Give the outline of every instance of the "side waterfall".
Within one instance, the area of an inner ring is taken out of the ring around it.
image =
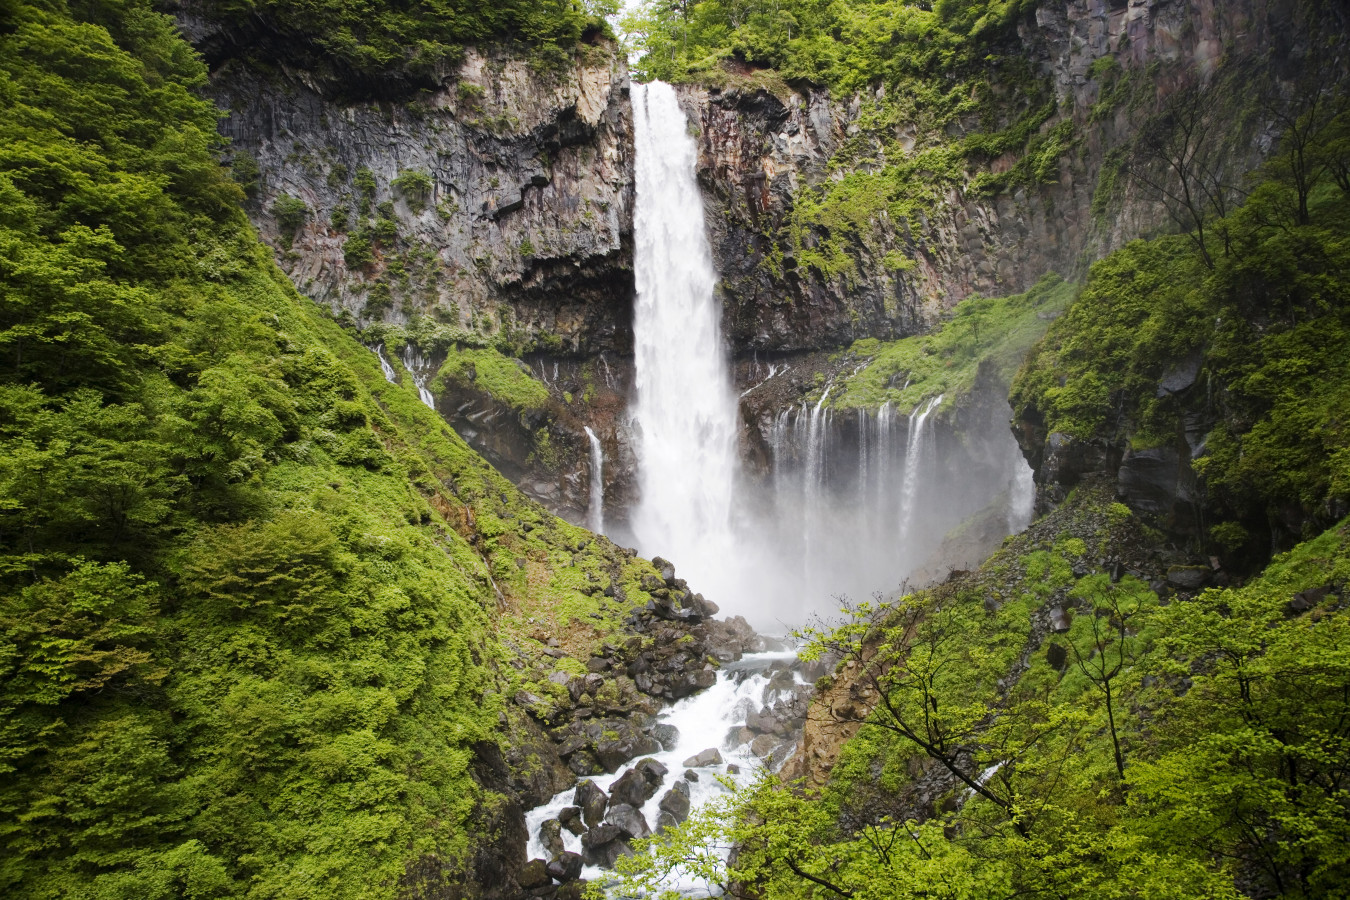
[[[383,345],[376,344],[374,348],[380,364],[382,372],[387,381],[391,383],[397,383],[397,378],[396,373],[391,364],[385,356]]]
[[[910,418],[910,432],[904,461],[905,467],[903,485],[901,495],[901,518],[899,531],[900,543],[904,545],[908,544],[911,534],[915,508],[917,504],[917,491],[924,453],[924,425],[930,414],[942,401],[943,397],[939,395],[928,402],[921,413],[916,409]]]
[[[721,307],[714,294],[716,278],[704,225],[702,201],[695,178],[697,149],[672,86],[657,82],[632,87],[636,151],[635,265],[637,300],[634,318],[636,401],[634,406],[641,499],[633,514],[633,529],[645,554],[669,556],[687,580],[720,601],[735,591],[736,572],[743,562],[738,555],[731,520],[737,470],[737,408],[720,330]]]
[[[600,441],[589,426],[585,426],[584,430],[590,442],[590,470],[589,501],[586,527],[591,531],[599,534],[604,532],[604,514],[603,449]]]
[[[405,368],[409,372],[418,391],[419,397],[426,406],[435,411],[435,399],[428,386],[430,380],[433,375],[431,363],[410,345],[406,345],[401,355],[401,361]]]

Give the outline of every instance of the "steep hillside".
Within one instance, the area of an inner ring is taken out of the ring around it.
[[[289,284],[244,219],[241,191],[217,161],[216,108],[200,95],[207,73],[168,19],[134,0],[67,7],[58,1],[0,7],[0,506],[0,882],[6,895],[32,897],[510,896],[524,844],[521,809],[574,779],[540,726],[576,704],[568,689],[594,655],[615,657],[656,644],[624,623],[659,590],[667,611],[689,596],[632,553],[553,518],[487,465],[408,386],[387,382],[376,356]],[[643,694],[621,676],[607,676],[597,716],[655,709],[683,672],[676,664]],[[697,650],[699,638],[688,615],[670,638]]]

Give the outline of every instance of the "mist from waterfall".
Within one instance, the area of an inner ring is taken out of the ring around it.
[[[731,614],[743,614],[757,627],[771,631],[800,624],[813,613],[832,614],[841,595],[860,600],[896,590],[906,579],[940,577],[942,563],[970,563],[969,554],[1030,521],[1029,472],[1008,429],[1006,403],[965,411],[960,439],[934,428],[944,397],[925,398],[916,409],[832,410],[828,384],[815,402],[782,411],[759,429],[767,440],[768,470],[751,473],[742,468],[739,446],[740,414],[720,329],[721,311],[696,175],[697,148],[671,86],[653,83],[633,86],[637,187],[635,218],[637,300],[634,318],[636,390],[632,413],[640,499],[631,516],[632,533],[643,555],[668,557],[688,583]],[[984,516],[970,533],[944,545],[944,537],[978,512]],[[780,372],[771,363],[766,380]]]

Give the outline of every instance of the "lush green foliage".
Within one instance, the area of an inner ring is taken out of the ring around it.
[[[944,406],[950,406],[972,391],[980,375],[1008,385],[1031,347],[1044,333],[1050,321],[1064,309],[1075,292],[1075,286],[1055,276],[1048,276],[1025,294],[1002,298],[968,298],[956,306],[948,318],[929,334],[888,342],[866,339],[854,343],[847,351],[867,364],[832,387],[829,405],[843,408],[876,407],[888,401],[905,413],[929,398],[945,395]]]
[[[1208,250],[1199,250],[1195,233],[1136,242],[1094,265],[1084,290],[1029,358],[1013,389],[1013,405],[1021,417],[1043,420],[1045,429],[1083,439],[1124,433],[1136,448],[1175,444],[1200,405],[1217,412],[1218,425],[1205,439],[1206,452],[1195,464],[1205,478],[1214,519],[1229,521],[1218,543],[1232,549],[1245,543],[1240,522],[1260,535],[1266,519],[1292,507],[1313,522],[1325,523],[1334,504],[1350,496],[1350,379],[1350,209],[1345,188],[1326,178],[1310,192],[1305,222],[1287,164],[1279,157],[1265,169],[1243,207],[1223,219],[1206,219]],[[1196,387],[1184,395],[1160,387],[1167,376],[1196,370]],[[1344,148],[1327,154],[1334,159],[1345,158]]]
[[[910,75],[945,73],[969,60],[980,39],[997,36],[1034,4],[1033,0],[945,0],[934,5],[893,0],[847,3],[812,0],[748,0],[681,0],[672,3],[648,2],[624,20],[624,28],[642,52],[639,69],[646,77],[678,81],[732,59],[753,67],[772,67],[789,80],[803,80],[852,90],[880,80],[891,85]]]
[[[504,700],[532,675],[498,663],[536,654],[551,629],[584,655],[643,594],[638,583],[651,566],[546,514],[487,466],[406,388],[386,383],[374,355],[297,293],[273,265],[239,209],[240,191],[217,161],[214,106],[194,94],[206,72],[167,20],[142,0],[111,0],[70,7],[55,1],[0,7],[0,573],[0,893],[26,897],[393,897],[412,862],[454,881],[502,801],[472,776],[476,747],[499,739]],[[611,601],[593,595],[610,584],[628,589]]]
[[[1109,504],[1109,494],[1082,491],[970,577],[886,605],[854,607],[849,625],[816,634],[815,649],[843,653],[829,707],[840,721],[862,722],[820,794],[786,789],[771,778],[728,796],[623,866],[630,888],[658,886],[675,865],[714,884],[746,883],[764,898],[1061,896],[1117,898],[1236,898],[1239,886],[1265,896],[1336,897],[1349,876],[1350,796],[1345,778],[1350,761],[1350,610],[1336,591],[1350,568],[1350,522],[1302,545],[1249,585],[1162,605],[1150,588],[1127,575],[1116,584],[1105,574],[1078,575],[1103,553],[1147,540],[1131,517]],[[1045,633],[1055,608],[1066,609],[1072,622],[1064,633]],[[1314,591],[1302,614],[1290,605],[1297,591]],[[735,845],[738,850],[729,866],[713,849]]]
[[[207,0],[200,12],[229,26],[247,26],[249,18],[257,17],[285,37],[289,63],[309,46],[318,50],[321,58],[362,76],[396,73],[418,79],[431,77],[443,63],[457,61],[464,45],[505,38],[533,45],[540,61],[547,64],[560,62],[588,29],[609,32],[604,18],[618,10],[615,0],[506,0],[487,4],[470,0],[397,0],[372,6],[345,0],[320,0],[311,3],[292,0]]]

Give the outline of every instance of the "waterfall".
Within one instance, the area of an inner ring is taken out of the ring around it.
[[[587,513],[586,526],[589,530],[598,534],[604,532],[604,516],[603,449],[600,441],[589,426],[585,426],[584,430],[590,442],[590,470],[589,503]]]
[[[656,82],[633,87],[636,155],[635,260],[637,299],[634,318],[636,400],[634,406],[640,500],[633,514],[634,532],[643,551],[670,557],[688,580],[720,601],[732,591],[738,560],[731,523],[732,501],[737,473],[737,408],[720,332],[720,304],[714,294],[716,278],[705,232],[702,201],[695,178],[697,149],[672,86]]]
[[[397,383],[397,378],[396,373],[392,366],[384,354],[384,350],[383,345],[376,344],[373,348],[377,355],[384,376],[389,383]]]
[[[923,460],[923,444],[924,424],[931,413],[944,398],[940,395],[928,401],[920,414],[917,406],[912,415],[904,465],[905,465],[901,494],[901,518],[899,534],[901,547],[907,547],[912,528],[919,484],[919,475]]]
[[[419,398],[428,407],[435,411],[435,399],[428,386],[431,376],[432,365],[410,344],[405,346],[401,355],[401,361],[405,368],[409,372],[418,391]]]

